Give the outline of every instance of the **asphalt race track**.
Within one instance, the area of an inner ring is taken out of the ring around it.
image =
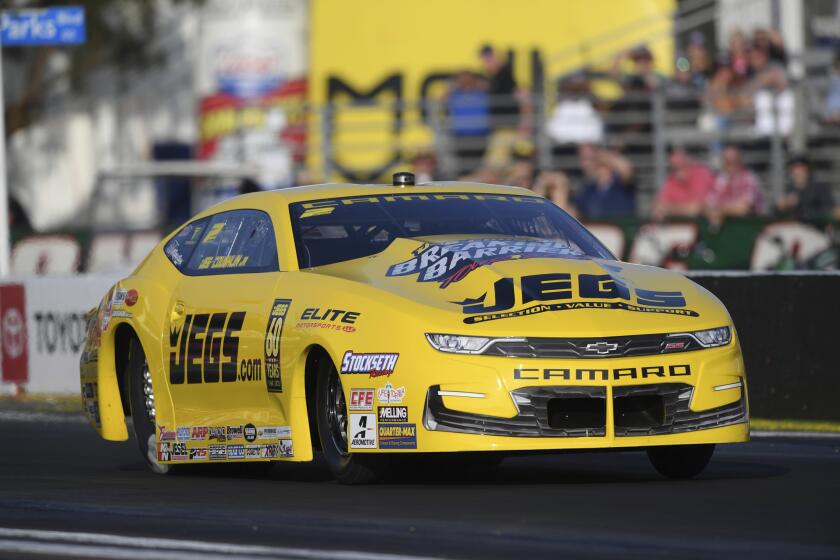
[[[266,474],[208,465],[188,474],[161,477],[147,471],[133,442],[111,443],[101,441],[79,417],[68,415],[19,416],[0,412],[0,558],[90,557],[133,558],[338,558],[342,560],[429,557],[510,558],[684,558],[707,557],[770,558],[840,558],[840,438],[760,438],[750,443],[719,448],[709,469],[698,479],[685,482],[664,481],[654,472],[643,453],[589,453],[507,458],[498,469],[481,472],[437,468],[396,472],[391,480],[375,486],[348,487],[335,484],[322,465],[279,464]]]

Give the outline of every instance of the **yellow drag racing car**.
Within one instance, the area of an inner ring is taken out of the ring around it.
[[[318,185],[240,196],[203,212],[164,239],[129,277],[116,283],[91,314],[81,364],[81,389],[89,421],[105,440],[126,440],[128,415],[144,458],[155,472],[167,472],[175,465],[219,462],[310,461],[319,450],[340,482],[371,482],[394,455],[455,452],[496,458],[508,453],[578,449],[645,448],[656,470],[668,477],[691,477],[705,469],[716,444],[747,441],[749,434],[745,371],[737,336],[729,314],[718,299],[677,272],[620,262],[580,224],[549,201],[523,189],[472,183],[414,183],[411,174],[395,174],[394,185]]]

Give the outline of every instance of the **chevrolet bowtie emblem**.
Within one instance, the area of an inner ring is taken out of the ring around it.
[[[585,350],[587,352],[593,352],[602,355],[615,351],[618,347],[618,343],[599,342],[595,343],[591,343],[586,345]]]

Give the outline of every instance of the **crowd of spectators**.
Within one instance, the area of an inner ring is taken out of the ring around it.
[[[669,126],[683,125],[695,131],[716,132],[721,139],[735,127],[751,131],[751,138],[761,140],[777,134],[785,143],[794,128],[796,109],[787,69],[788,55],[778,31],[758,29],[749,37],[739,30],[729,35],[727,52],[715,54],[701,33],[692,33],[676,58],[673,76],[659,74],[653,52],[644,45],[619,53],[605,77],[620,86],[620,95],[608,100],[595,95],[593,74],[582,70],[560,80],[555,106],[549,111],[542,131],[533,130],[531,95],[517,84],[510,59],[486,45],[479,52],[481,71],[465,70],[454,76],[444,102],[456,172],[458,177],[486,182],[498,182],[530,188],[583,219],[595,220],[638,216],[637,177],[632,158],[639,145],[625,144],[622,139],[652,133],[653,92],[665,93]],[[714,224],[731,217],[774,214],[806,219],[833,216],[840,218],[830,186],[816,181],[807,157],[788,154],[787,189],[778,197],[769,196],[769,189],[745,163],[741,144],[714,141],[708,148],[708,162],[692,156],[681,144],[668,146],[668,176],[657,189],[650,216],[657,221],[673,217],[704,217]],[[838,54],[820,115],[825,126],[840,125],[840,58]],[[534,137],[542,132],[551,140],[553,153],[567,156],[557,169],[538,169]],[[437,178],[438,163],[432,153],[419,154],[414,167],[428,179]]]

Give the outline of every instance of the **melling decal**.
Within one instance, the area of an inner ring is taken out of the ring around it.
[[[451,283],[460,281],[477,268],[501,261],[535,258],[570,258],[577,259],[586,258],[584,254],[571,248],[566,244],[555,241],[474,239],[442,243],[427,243],[414,251],[413,258],[391,266],[386,276],[405,276],[417,273],[419,282],[439,282],[441,288],[445,288]]]
[[[276,299],[272,306],[267,323],[264,347],[265,375],[268,392],[282,392],[282,383],[280,363],[281,336],[287,313],[292,301],[288,299]]]

